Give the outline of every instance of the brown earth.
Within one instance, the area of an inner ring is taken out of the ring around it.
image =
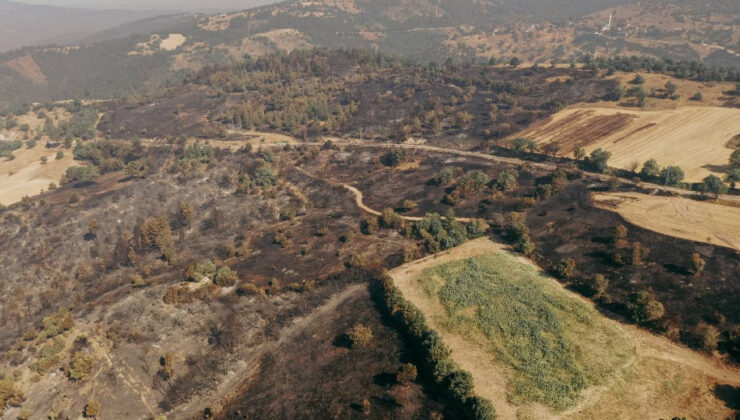
[[[41,69],[29,53],[26,55],[13,59],[5,63],[4,66],[14,70],[23,77],[37,84],[46,85],[47,79]]]

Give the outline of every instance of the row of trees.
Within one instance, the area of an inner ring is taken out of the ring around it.
[[[440,396],[446,407],[450,418],[465,418],[479,420],[488,420],[496,418],[496,412],[491,402],[473,394],[472,376],[468,372],[463,370],[450,359],[450,351],[436,331],[428,327],[423,313],[406,300],[393,283],[393,279],[386,275],[379,280],[382,287],[382,302],[384,310],[388,313],[411,349],[411,353],[417,360],[417,364],[420,368],[420,376],[427,381],[435,393]]]

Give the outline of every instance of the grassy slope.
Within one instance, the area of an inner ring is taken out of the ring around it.
[[[509,399],[515,404],[538,402],[557,410],[565,409],[576,404],[583,389],[593,385],[600,385],[630,358],[633,347],[623,332],[599,319],[600,315],[591,307],[573,298],[541,276],[533,267],[522,263],[509,254],[499,252],[446,264],[425,270],[419,278],[419,283],[429,296],[438,296],[448,313],[442,324],[445,328],[464,334],[467,338],[486,346],[494,357],[513,371]]]

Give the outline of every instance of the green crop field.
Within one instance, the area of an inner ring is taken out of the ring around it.
[[[634,354],[634,345],[622,330],[606,323],[595,309],[574,297],[538,272],[534,267],[505,252],[491,254],[445,264],[425,270],[419,278],[419,285],[428,296],[439,300],[447,311],[438,322],[444,328],[454,332],[488,349],[493,359],[511,372],[508,388],[510,402],[517,405],[533,402],[540,403],[558,411],[574,406],[579,401],[582,390],[595,385],[604,385]]]

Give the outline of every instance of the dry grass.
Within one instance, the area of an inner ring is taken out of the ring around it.
[[[641,227],[666,235],[694,241],[729,247],[740,250],[740,208],[699,201],[678,197],[655,196],[628,192],[602,193],[592,195],[594,202],[601,208],[617,212],[629,222]]]
[[[452,358],[473,375],[476,393],[492,400],[501,418],[613,418],[617,419],[650,418],[671,418],[675,416],[686,416],[690,418],[721,419],[730,417],[733,411],[713,395],[712,388],[718,384],[739,385],[740,381],[740,370],[677,345],[662,337],[655,336],[637,328],[604,318],[600,321],[620,331],[627,343],[634,348],[633,357],[602,385],[588,388],[583,392],[580,403],[567,411],[557,414],[538,404],[514,405],[505,397],[510,390],[511,370],[493,361],[487,347],[456,332],[445,329],[440,321],[445,318],[446,308],[436,299],[430,299],[416,281],[425,270],[447,263],[496,252],[502,252],[503,247],[487,239],[478,239],[446,252],[407,264],[390,272],[395,282],[406,298],[426,314],[430,325],[439,331],[444,341],[453,350]],[[553,293],[560,293],[562,298],[579,300],[587,306],[589,302],[564,290],[555,280],[547,278]],[[530,264],[526,260],[520,259],[523,264]]]
[[[58,185],[62,176],[68,167],[78,165],[73,159],[71,150],[67,150],[63,159],[56,161],[56,155],[59,149],[46,149],[40,141],[33,149],[28,149],[24,146],[14,152],[15,160],[0,159],[0,204],[9,205],[20,201],[23,197],[36,195],[47,189],[52,182]],[[48,158],[47,164],[42,164],[41,159],[42,155]]]
[[[661,165],[678,165],[686,172],[686,181],[698,181],[712,173],[720,173],[727,164],[732,151],[727,145],[733,137],[740,133],[740,109],[695,106],[659,111],[645,111],[589,106],[582,105],[568,108],[516,135],[532,139],[546,149],[548,145],[557,147],[556,155],[571,156],[577,146],[582,146],[589,152],[599,147],[611,152],[610,166],[626,169],[634,162],[642,163],[651,158],[657,159]]]

